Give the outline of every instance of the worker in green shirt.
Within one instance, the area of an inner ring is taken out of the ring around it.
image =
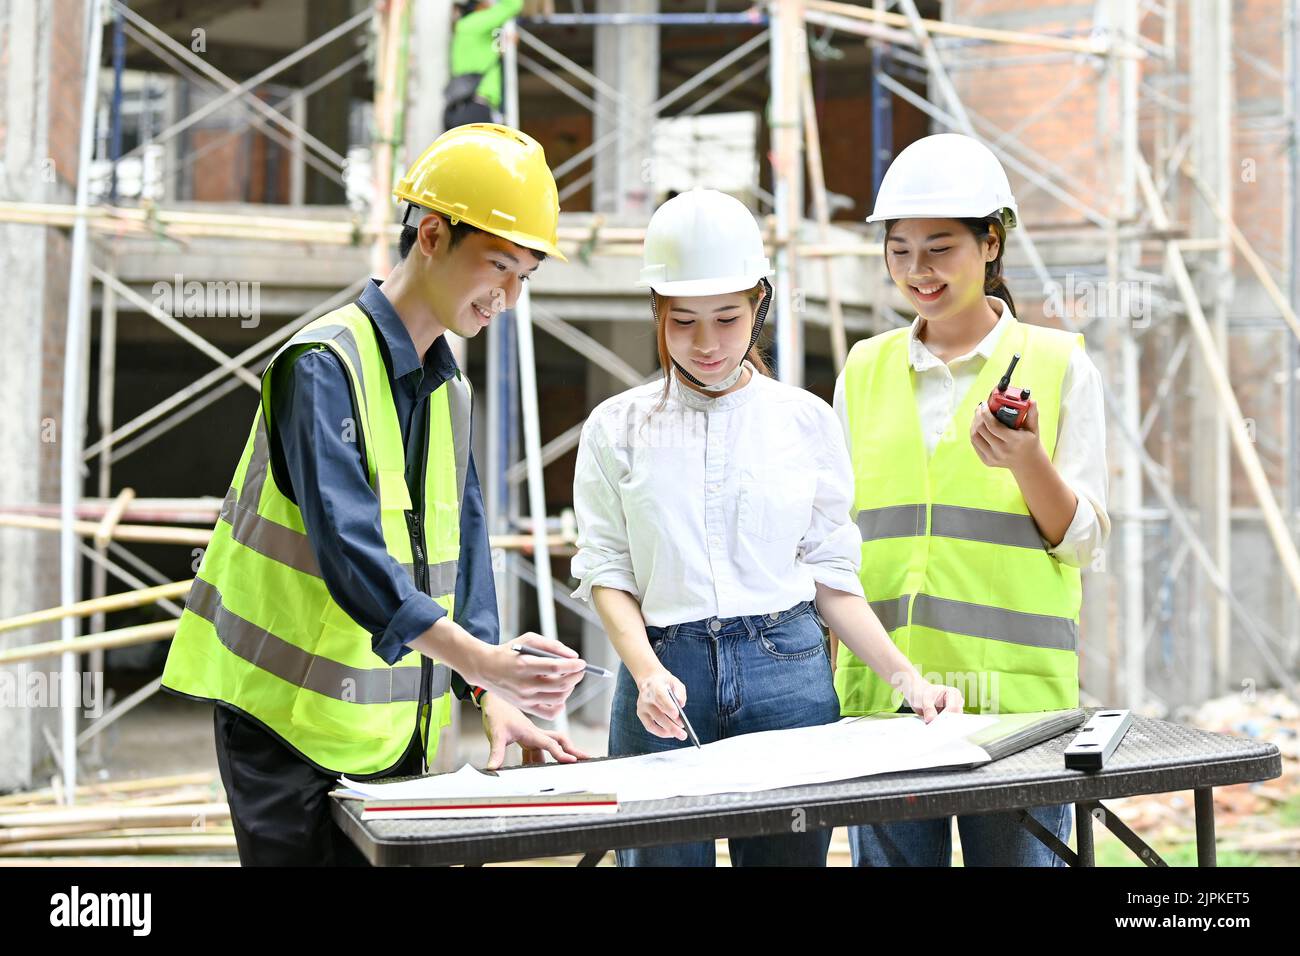
[[[502,68],[496,31],[521,12],[523,0],[468,0],[457,3],[451,49],[450,80],[445,92],[444,129],[477,122],[501,122]]]

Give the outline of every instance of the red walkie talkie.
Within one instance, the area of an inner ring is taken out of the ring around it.
[[[1009,388],[1012,374],[1021,356],[1017,352],[1013,357],[1008,368],[996,387],[990,394],[987,403],[990,412],[1003,424],[1014,429],[1022,428],[1027,419],[1030,403],[1030,389]]]

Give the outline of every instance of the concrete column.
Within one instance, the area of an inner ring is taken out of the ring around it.
[[[0,438],[0,505],[58,501],[59,445],[65,430],[60,415],[62,391],[61,372],[66,315],[69,244],[63,233],[45,227],[0,223],[0,291],[10,319],[0,324]],[[0,196],[3,200],[72,203],[76,172],[85,5],[72,0],[10,0],[0,26],[0,136]],[[0,668],[0,791],[32,787],[36,769],[47,753],[41,727],[57,731],[58,708],[28,697],[29,680],[52,686],[47,676],[58,671],[57,657],[31,665]],[[42,532],[0,528],[0,617],[58,605],[57,536]],[[0,634],[0,648],[58,639],[58,624]]]
[[[1233,170],[1231,116],[1233,56],[1231,42],[1233,20],[1231,6],[1211,0],[1193,0],[1189,9],[1191,109],[1196,118],[1190,152],[1191,160],[1231,216]],[[1230,557],[1231,455],[1226,421],[1203,363],[1196,359],[1191,367],[1194,399],[1191,457],[1191,497],[1199,514],[1202,537],[1224,580],[1231,581]],[[1195,254],[1193,275],[1200,299],[1215,336],[1220,357],[1227,363],[1227,312],[1232,293],[1231,257],[1227,247],[1229,238],[1212,210],[1192,191],[1191,210],[1194,237],[1220,239],[1221,250]],[[1230,607],[1206,581],[1200,589],[1201,625],[1192,647],[1193,699],[1198,701],[1227,691],[1231,626]]]
[[[653,123],[650,106],[658,96],[659,46],[659,26],[636,24],[632,25],[604,25],[595,27],[595,74],[622,94],[622,101],[615,101],[597,92],[597,101],[606,109],[594,117],[594,137],[596,141],[617,130],[617,140],[594,156],[595,171],[593,209],[598,212],[624,214],[648,219],[653,206],[651,167]],[[658,12],[658,0],[597,0],[596,13],[654,14]]]
[[[405,148],[395,159],[395,164],[403,169],[407,168],[442,131],[445,87],[449,79],[451,26],[451,0],[422,0],[413,5],[408,63],[406,129]]]

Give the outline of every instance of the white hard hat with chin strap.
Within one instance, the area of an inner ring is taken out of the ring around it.
[[[865,221],[874,222],[907,218],[999,218],[1005,230],[1012,230],[1017,224],[1018,210],[1005,170],[989,148],[974,138],[959,134],[945,133],[925,137],[910,144],[894,159],[883,177],[872,214]]]
[[[748,291],[761,282],[767,292],[756,309],[747,355],[759,339],[774,290],[766,278],[774,273],[764,250],[760,229],[751,212],[738,199],[716,190],[692,189],[665,202],[654,212],[646,231],[643,252],[643,265],[637,287],[648,287],[661,296],[706,296]],[[712,386],[703,384],[673,360],[675,371],[696,386],[709,391],[722,391],[734,385],[743,371],[743,360],[726,380]],[[652,295],[652,314],[656,322],[661,321]]]

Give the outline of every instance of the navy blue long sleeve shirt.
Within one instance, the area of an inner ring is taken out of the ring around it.
[[[271,464],[280,489],[298,505],[324,581],[331,596],[356,623],[371,633],[374,653],[391,665],[411,651],[407,646],[447,613],[441,606],[417,588],[399,563],[389,554],[383,538],[378,500],[370,485],[361,448],[343,424],[355,416],[346,372],[339,358],[328,350],[309,351],[277,368],[272,397],[275,428],[271,438]],[[444,336],[437,338],[421,363],[413,340],[373,278],[356,302],[376,326],[405,446],[405,477],[413,501],[423,500],[420,476],[424,427],[429,395],[459,370]],[[499,642],[499,626],[489,544],[480,485],[471,453],[460,512],[460,549],[453,619],[476,638],[492,645]],[[452,676],[456,695],[464,699],[469,689],[459,675]]]

